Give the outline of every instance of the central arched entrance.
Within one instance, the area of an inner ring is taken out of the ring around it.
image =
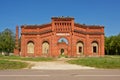
[[[67,55],[68,49],[68,40],[65,38],[63,37],[59,39],[58,42],[59,52],[58,50],[59,54],[60,55]]]

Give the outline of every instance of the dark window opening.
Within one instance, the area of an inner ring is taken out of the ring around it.
[[[80,45],[79,47],[79,53],[83,52],[82,51],[82,47]]]
[[[93,53],[97,53],[97,47],[95,46],[93,46]]]

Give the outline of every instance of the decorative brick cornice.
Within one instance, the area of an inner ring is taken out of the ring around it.
[[[102,32],[87,32],[78,30],[74,30],[74,32],[83,34],[87,35],[85,34],[94,35],[94,34],[97,35],[105,34]]]
[[[52,32],[52,30],[44,30],[46,31],[38,32],[26,32],[20,33],[23,35],[35,35],[48,33]]]
[[[95,29],[104,28],[104,26],[94,25],[89,25],[76,23],[74,25],[77,27],[87,28],[91,29]]]
[[[80,33],[83,34],[87,34],[87,32],[78,30],[74,30],[74,32]]]
[[[43,28],[48,27],[52,25],[53,24],[49,23],[47,24],[35,25],[22,25],[21,28],[30,29]]]

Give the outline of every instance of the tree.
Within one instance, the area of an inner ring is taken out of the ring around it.
[[[107,55],[120,55],[120,34],[117,35],[108,37],[105,37],[105,51]]]
[[[9,29],[5,29],[2,33],[1,31],[0,38],[0,48],[1,52],[9,53],[8,54],[8,56],[10,52],[13,52],[15,44],[15,36],[13,32]]]
[[[1,43],[2,40],[2,36],[1,38],[2,35],[0,31],[0,52],[2,52],[2,41]]]

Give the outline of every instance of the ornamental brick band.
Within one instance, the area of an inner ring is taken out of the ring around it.
[[[19,32],[18,27],[17,25],[16,30],[16,47],[14,51],[14,54],[17,55],[24,56],[24,57],[28,56],[32,56],[34,57],[38,56],[51,57],[58,57],[62,55],[64,55],[70,57],[88,56],[104,56],[104,27],[102,26],[88,25],[75,23],[73,17],[52,17],[51,20],[52,20],[51,23],[40,25],[22,25],[21,28],[21,44],[19,49],[18,44],[18,39],[19,35],[18,30]]]

